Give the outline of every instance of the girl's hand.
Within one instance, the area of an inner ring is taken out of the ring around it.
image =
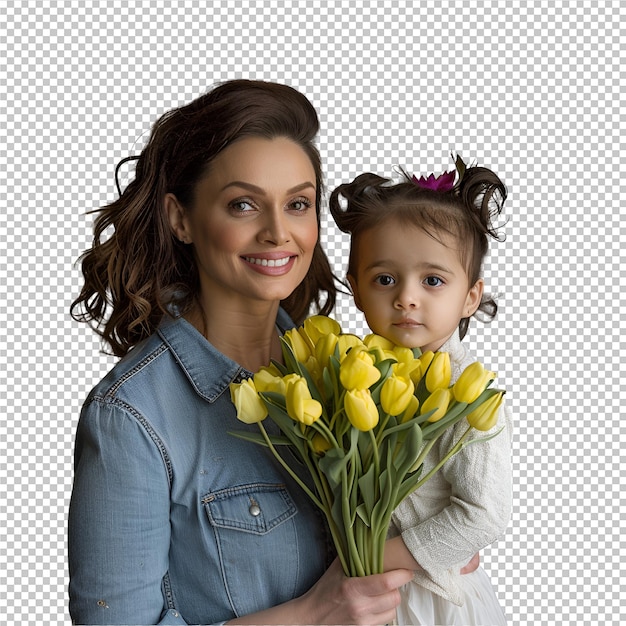
[[[477,552],[468,563],[461,569],[460,574],[468,574],[476,570],[480,563],[480,556]]]

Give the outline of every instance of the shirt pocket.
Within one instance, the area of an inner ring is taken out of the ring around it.
[[[238,616],[248,614],[286,601],[294,597],[301,574],[298,541],[306,538],[297,536],[297,508],[285,486],[281,484],[261,484],[257,483],[225,489],[207,494],[202,501],[217,544],[222,578],[234,612]]]
[[[217,528],[231,529],[261,535],[268,533],[274,528],[297,513],[297,509],[284,485],[255,484],[229,488],[208,494],[202,499],[211,525]]]

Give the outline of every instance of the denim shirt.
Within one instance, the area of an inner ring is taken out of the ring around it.
[[[259,428],[239,422],[230,399],[229,384],[252,375],[211,346],[192,325],[181,318],[164,322],[156,333],[125,356],[91,392],[83,408],[76,435],[74,483],[69,518],[70,613],[75,624],[216,624],[279,604],[305,593],[323,573],[333,555],[321,515],[296,483],[284,471],[265,447],[232,436],[228,431]],[[281,309],[276,323],[282,330],[294,325]]]

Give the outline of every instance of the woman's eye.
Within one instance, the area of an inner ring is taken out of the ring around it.
[[[393,277],[389,275],[380,275],[375,278],[375,282],[378,284],[382,286],[389,286],[395,283],[395,281]]]
[[[243,199],[239,199],[233,201],[229,203],[229,208],[233,209],[235,212],[240,213],[248,212],[254,208],[249,200]]]
[[[430,287],[437,287],[443,285],[443,281],[438,277],[434,276],[430,276],[425,279],[425,284]]]
[[[290,208],[296,211],[304,211],[308,209],[312,206],[312,202],[306,198],[299,198],[294,200],[289,204]]]

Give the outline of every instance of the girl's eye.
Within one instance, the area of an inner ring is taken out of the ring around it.
[[[289,206],[292,209],[299,212],[304,211],[312,207],[312,202],[308,198],[302,197],[303,198],[298,198],[292,201]]]
[[[396,282],[395,281],[393,277],[389,275],[380,275],[375,278],[375,282],[380,285],[383,286],[388,286],[392,285]]]
[[[434,276],[429,276],[424,281],[427,286],[432,287],[437,287],[443,285],[443,281],[438,277]]]

